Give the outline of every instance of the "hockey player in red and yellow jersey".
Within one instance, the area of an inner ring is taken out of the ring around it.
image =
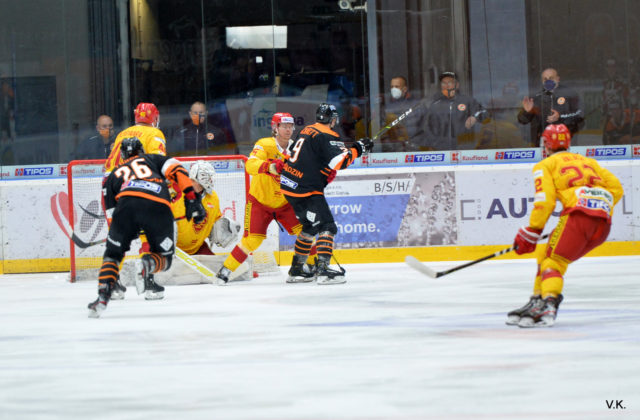
[[[158,129],[159,119],[159,112],[154,104],[150,103],[139,103],[134,111],[135,125],[128,128],[120,132],[116,138],[110,154],[105,163],[105,168],[107,173],[111,171],[122,164],[123,160],[120,154],[121,141],[126,138],[137,137],[140,141],[144,149],[144,153],[166,155],[166,149],[165,138],[161,130]]]
[[[316,109],[316,123],[308,126],[303,129],[295,142],[289,148],[291,156],[284,165],[281,177],[281,188],[303,226],[302,230],[295,243],[295,252],[290,271],[290,276],[298,273],[307,257],[309,248],[317,235],[317,247],[318,259],[316,265],[317,284],[337,284],[344,283],[344,268],[341,272],[328,268],[333,252],[334,237],[338,229],[324,195],[324,189],[335,175],[335,171],[347,168],[355,159],[372,150],[373,144],[372,139],[364,138],[356,141],[352,148],[347,149],[337,133],[333,129],[338,122],[338,113],[335,106],[323,103]]]
[[[608,170],[600,166],[596,160],[568,152],[571,135],[565,124],[547,125],[542,135],[547,158],[536,164],[533,169],[535,191],[533,208],[528,226],[519,230],[514,241],[516,253],[523,254],[533,252],[540,235],[556,205],[557,200],[562,203],[563,209],[558,223],[552,232],[543,253],[538,255],[538,269],[530,301],[524,306],[509,313],[507,324],[523,327],[549,327],[554,325],[559,305],[562,301],[563,277],[570,263],[577,260],[604,242],[609,234],[614,206],[623,197],[623,189],[619,180]]]
[[[244,235],[240,242],[233,250],[218,273],[218,283],[222,285],[227,283],[231,273],[246,260],[249,254],[257,249],[266,237],[267,229],[270,223],[276,219],[290,235],[298,235],[303,227],[297,219],[293,209],[282,194],[280,187],[280,173],[287,157],[286,150],[289,145],[294,129],[294,120],[290,113],[275,113],[272,119],[272,130],[273,136],[260,139],[255,144],[246,165],[246,170],[252,177],[245,213]],[[307,267],[306,271],[299,276],[291,277],[286,282],[304,282],[313,280],[313,272]]]

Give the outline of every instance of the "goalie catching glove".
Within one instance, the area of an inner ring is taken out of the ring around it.
[[[220,247],[225,248],[235,241],[242,227],[237,223],[225,217],[220,217],[214,224],[209,237],[210,243],[214,244]]]
[[[516,253],[520,255],[533,252],[535,250],[537,242],[540,238],[540,235],[543,229],[537,229],[529,227],[521,227],[518,232],[514,240],[514,248]]]
[[[201,223],[206,217],[206,212],[201,202],[201,198],[199,194],[191,187],[184,189],[185,217],[189,222],[192,218],[195,224]]]
[[[354,143],[354,147],[357,149],[358,153],[358,157],[362,156],[364,153],[368,153],[372,151],[374,146],[372,139],[366,137],[360,139]]]

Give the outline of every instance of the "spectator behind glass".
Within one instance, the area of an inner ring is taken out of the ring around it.
[[[76,159],[88,160],[93,159],[105,159],[109,156],[115,140],[114,126],[112,118],[107,115],[102,115],[97,119],[96,128],[97,134],[85,139],[77,148],[74,157]]]
[[[207,119],[207,111],[204,103],[197,101],[191,105],[189,112],[189,120],[185,122],[183,126],[175,131],[168,145],[168,154],[174,156],[207,155],[214,143],[215,134],[212,128],[208,126]]]
[[[485,110],[474,98],[458,93],[459,83],[455,72],[444,72],[439,76],[441,91],[434,96],[428,110],[425,129],[428,145],[434,150],[457,150],[461,144],[474,147],[474,127],[478,121],[483,121],[487,114]]]
[[[340,104],[338,108],[339,120],[339,131],[343,138],[354,141],[358,138],[362,137],[364,132],[364,126],[362,122],[362,113],[359,107],[351,103],[351,99],[345,95],[340,95]]]
[[[543,130],[550,124],[565,124],[570,131],[573,140],[575,141],[574,135],[584,126],[584,115],[578,94],[572,89],[560,85],[560,78],[557,71],[553,68],[547,68],[541,73],[542,90],[531,97],[525,96],[522,101],[522,107],[518,115],[518,120],[522,125],[530,124],[530,147],[538,147]]]
[[[636,90],[632,89],[629,95],[629,106],[624,109],[621,101],[610,101],[607,106],[608,112],[606,116],[605,125],[603,133],[603,145],[633,144],[640,143],[640,112]]]
[[[406,78],[402,76],[394,76],[390,82],[390,100],[386,105],[383,113],[384,117],[383,126],[386,126],[409,109],[413,107],[413,112],[407,116],[404,120],[389,130],[381,136],[380,140],[383,152],[400,152],[419,149],[423,144],[423,124],[424,110],[418,106],[420,102],[418,99],[414,99],[409,91]]]

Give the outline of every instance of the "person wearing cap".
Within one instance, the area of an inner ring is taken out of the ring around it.
[[[383,126],[387,126],[408,110],[413,108],[413,112],[407,116],[404,120],[390,129],[380,137],[383,152],[398,152],[409,151],[419,149],[422,145],[424,136],[423,127],[424,112],[423,108],[418,107],[420,101],[414,98],[408,88],[407,80],[404,76],[396,75],[390,79],[390,97],[384,109],[384,119]]]
[[[434,150],[457,150],[460,143],[464,142],[473,147],[474,127],[478,121],[482,121],[486,115],[486,110],[472,97],[459,93],[459,82],[457,76],[454,72],[443,72],[439,77],[441,91],[434,96],[427,114],[425,128],[426,139],[428,146]]]
[[[542,90],[531,97],[525,96],[522,102],[522,107],[518,115],[518,122],[523,125],[530,124],[530,146],[538,147],[543,130],[550,124],[565,124],[570,131],[572,138],[584,125],[584,114],[579,96],[573,89],[560,85],[560,76],[555,68],[547,68],[541,73]]]

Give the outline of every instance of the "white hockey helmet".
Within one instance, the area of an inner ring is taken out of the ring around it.
[[[215,171],[214,167],[209,163],[203,160],[199,160],[192,164],[190,169],[189,174],[190,179],[197,181],[204,189],[207,194],[213,192],[214,183]]]

